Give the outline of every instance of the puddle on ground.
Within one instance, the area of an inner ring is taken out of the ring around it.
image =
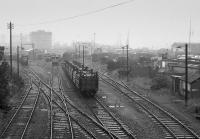
[[[122,108],[126,106],[120,105],[109,105],[110,108]]]
[[[107,97],[106,96],[102,96],[102,98],[106,99]]]
[[[32,109],[34,107],[32,106],[25,106],[27,105],[21,107],[24,109]]]
[[[26,123],[20,123],[22,122],[18,123],[17,124],[17,125],[22,126],[26,125],[24,124]]]
[[[49,111],[46,109],[39,109],[44,112]]]

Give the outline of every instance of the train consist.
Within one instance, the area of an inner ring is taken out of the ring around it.
[[[51,57],[52,65],[53,66],[58,66],[59,64],[59,56],[53,56]]]
[[[64,61],[62,64],[62,67],[65,72],[67,75],[71,80],[77,89],[85,96],[91,97],[95,95],[97,93],[98,89],[98,73],[93,71],[93,70],[86,67],[81,66],[81,67],[73,63],[68,61]]]
[[[28,55],[22,55],[19,60],[22,65],[27,66],[28,66],[28,58],[29,60]]]

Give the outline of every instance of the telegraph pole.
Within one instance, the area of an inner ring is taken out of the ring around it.
[[[10,22],[10,23],[7,24],[7,26],[10,31],[10,74],[12,80],[12,29],[14,29],[14,24]]]
[[[84,66],[84,43],[83,45],[83,68]]]
[[[22,33],[20,33],[20,40],[21,50],[23,49],[22,46],[23,48],[22,43]]]
[[[127,83],[129,80],[129,76],[128,78],[129,74],[129,60],[128,56],[129,42],[129,33],[128,31],[127,42],[127,47],[126,45],[127,49]]]
[[[189,55],[191,52],[191,17],[190,17],[189,32],[189,36],[188,45],[186,42],[185,47],[185,105],[187,108],[188,102],[188,48],[189,50]]]
[[[17,46],[17,72],[19,78],[19,46]]]
[[[92,69],[94,67],[93,64],[93,60],[92,56],[93,52],[95,49],[95,41],[96,33],[94,33],[94,40],[93,49],[91,51],[91,57],[92,65]],[[92,46],[91,47],[92,49]]]
[[[78,62],[78,54],[77,43],[74,43],[75,49],[76,59]]]
[[[128,53],[129,45],[127,43],[127,83],[129,80],[128,75],[129,77],[129,70],[128,72],[129,63],[128,65],[129,61],[128,63],[129,58],[128,57]]]
[[[93,51],[95,49],[95,45],[96,33],[94,33],[94,44]]]
[[[123,51],[121,52],[123,52],[122,55],[124,58],[124,51],[125,47],[123,47],[125,46],[121,47]]]
[[[185,47],[185,106],[187,106],[188,98],[188,45],[186,42]]]
[[[81,55],[80,48],[80,44],[78,42],[79,50],[79,61],[81,64],[80,59],[81,61]]]
[[[33,61],[35,58],[35,45],[36,44],[32,43],[33,55]]]

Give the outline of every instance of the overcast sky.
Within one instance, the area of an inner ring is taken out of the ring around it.
[[[200,0],[134,0],[129,3],[86,16],[79,17],[74,19],[45,24],[38,24],[38,23],[60,19],[78,15],[87,12],[100,9],[105,7],[123,2],[128,0],[0,0],[0,34],[5,33],[7,40],[9,36],[6,24],[11,20],[15,25],[15,29],[13,30],[13,34],[28,33],[40,29],[53,32],[53,42],[65,42],[69,43],[76,40],[83,41],[92,41],[94,32],[96,33],[96,42],[107,44],[116,44],[120,42],[125,45],[128,32],[130,32],[130,45],[132,48],[137,47],[161,48],[170,46],[173,42],[180,41],[188,41],[190,20],[191,17],[192,32],[191,41],[194,42],[200,42]],[[36,24],[33,26],[29,24]]]

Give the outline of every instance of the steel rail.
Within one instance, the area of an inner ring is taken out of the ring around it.
[[[1,136],[0,137],[4,137],[3,136],[10,126],[13,121],[13,120],[16,116],[24,103],[26,99],[29,94],[31,89],[32,89],[32,86],[28,88],[25,92],[27,92],[23,99],[21,103],[14,114],[13,115],[11,119],[1,134]]]
[[[194,138],[200,138],[195,132],[190,129],[179,120],[171,114],[156,104],[152,102],[146,98],[142,96],[141,97],[156,107],[160,110],[167,114],[167,115],[173,119],[177,122],[184,128],[194,136],[196,137]],[[133,93],[136,91],[131,90],[126,84],[126,86],[129,90],[130,91]]]
[[[52,89],[53,87],[51,82],[50,85],[51,83],[50,90],[50,139],[54,138],[53,137],[53,107],[52,104],[53,106],[52,101]],[[53,81],[52,80],[52,82],[53,82]]]
[[[71,119],[83,129],[86,133],[92,137],[92,138],[97,139],[97,137],[94,137],[96,136],[85,128],[87,127],[85,127],[81,124],[80,124],[78,120],[73,117],[73,115],[72,115],[68,112],[61,106],[59,105],[61,104],[57,104],[59,103],[54,100],[51,101],[58,106],[65,114],[66,116],[69,115]],[[47,99],[50,105],[50,98],[45,92],[42,88],[41,90],[42,92]]]
[[[64,98],[68,104],[69,104],[80,113],[86,117],[87,118],[91,120],[95,125],[99,127],[105,132],[106,132],[109,136],[110,134],[112,139],[113,137],[117,139],[120,137],[118,137],[113,133],[105,127],[103,126],[94,119],[85,113],[83,112],[71,102],[70,101],[65,95]],[[56,93],[56,90],[55,93],[59,98],[60,96],[60,99],[62,99],[59,94]]]
[[[129,88],[126,84],[122,82],[123,84],[122,86],[122,84],[118,82],[113,80],[112,78],[105,75],[102,76],[104,76],[111,80],[113,82],[115,82],[113,83],[119,87],[116,88],[121,88],[118,86],[120,86],[129,91],[135,94],[139,97],[153,105],[153,106],[157,108],[161,111],[163,112],[168,116],[174,120],[180,125],[187,131],[196,138],[198,138],[199,139],[200,137],[193,131],[186,126],[180,121],[171,114],[159,106],[143,96]],[[135,102],[136,102],[135,100],[126,93],[120,89],[118,90],[125,95],[130,99]],[[159,120],[156,116],[157,121],[158,119],[160,124],[161,122],[161,125],[165,125]],[[105,82],[107,82],[114,87],[115,87],[114,85],[107,81]],[[100,78],[103,78],[101,79],[105,81],[106,80],[102,77]],[[166,129],[168,130],[169,128],[167,127]],[[150,110],[147,110],[148,114],[149,113],[148,111]],[[171,129],[170,131],[172,132]],[[174,132],[173,134],[175,135]],[[178,138],[177,136],[176,138]],[[166,128],[166,125],[165,126]]]
[[[83,125],[79,123],[77,119],[76,119],[68,112],[61,106],[60,105],[59,103],[54,100],[51,101],[58,106],[65,114],[66,116],[69,115],[72,120],[78,125],[90,136],[95,139],[97,139],[97,137],[95,137],[95,135],[86,129]],[[40,80],[43,85],[49,89],[51,87],[45,83],[41,80],[40,79],[37,75],[38,74],[36,74],[33,72],[32,72],[34,75],[35,76],[39,79],[37,80]],[[43,93],[49,102],[50,105],[50,98],[41,87],[42,94]],[[36,85],[38,84],[34,82],[35,86]]]
[[[74,133],[72,124],[71,119],[69,113],[68,115],[69,112],[68,108],[66,104],[66,100],[65,99],[61,100],[63,101],[65,108],[66,111],[68,112],[67,115],[68,120],[70,129],[71,137],[71,139],[72,139],[76,138],[74,137]],[[63,98],[64,98],[63,90],[62,86],[63,86],[61,79],[61,78],[60,74],[58,79],[59,85],[59,91],[60,91]]]
[[[128,131],[127,132],[127,128],[126,130],[125,128],[119,120],[109,111],[107,107],[103,104],[102,103],[99,99],[98,97],[94,97],[94,98],[106,111],[115,121],[121,128],[129,137],[135,139],[133,138],[137,138],[133,135]]]
[[[86,117],[87,118],[91,120],[94,124],[100,128],[109,135],[109,134],[113,134],[111,135],[115,137],[113,138],[117,138],[116,139],[120,137],[118,137],[113,133],[105,127],[103,126],[94,119],[85,113],[83,112],[73,104],[72,104],[68,98],[67,99],[65,95],[64,98],[68,104],[69,104],[74,108],[80,113]],[[47,87],[48,88],[50,88],[50,86],[41,80],[35,72],[31,70],[30,71],[39,79],[40,79],[41,83]],[[62,97],[53,89],[52,90],[62,101]]]
[[[34,105],[28,120],[28,122],[27,122],[22,134],[21,139],[23,139],[26,131],[27,131],[27,129],[33,116],[33,114],[35,110],[39,99],[40,93],[40,85],[38,88],[38,93],[34,103]]]
[[[174,133],[164,124],[152,113],[142,105],[138,102],[136,101],[132,98],[126,93],[124,92],[119,88],[118,87],[117,85],[117,89],[115,85],[117,84],[114,85],[111,83],[103,79],[102,80],[111,85],[126,96],[130,99],[136,103],[146,111],[152,116],[153,116],[155,120],[161,124],[173,137],[173,138],[178,139]]]

